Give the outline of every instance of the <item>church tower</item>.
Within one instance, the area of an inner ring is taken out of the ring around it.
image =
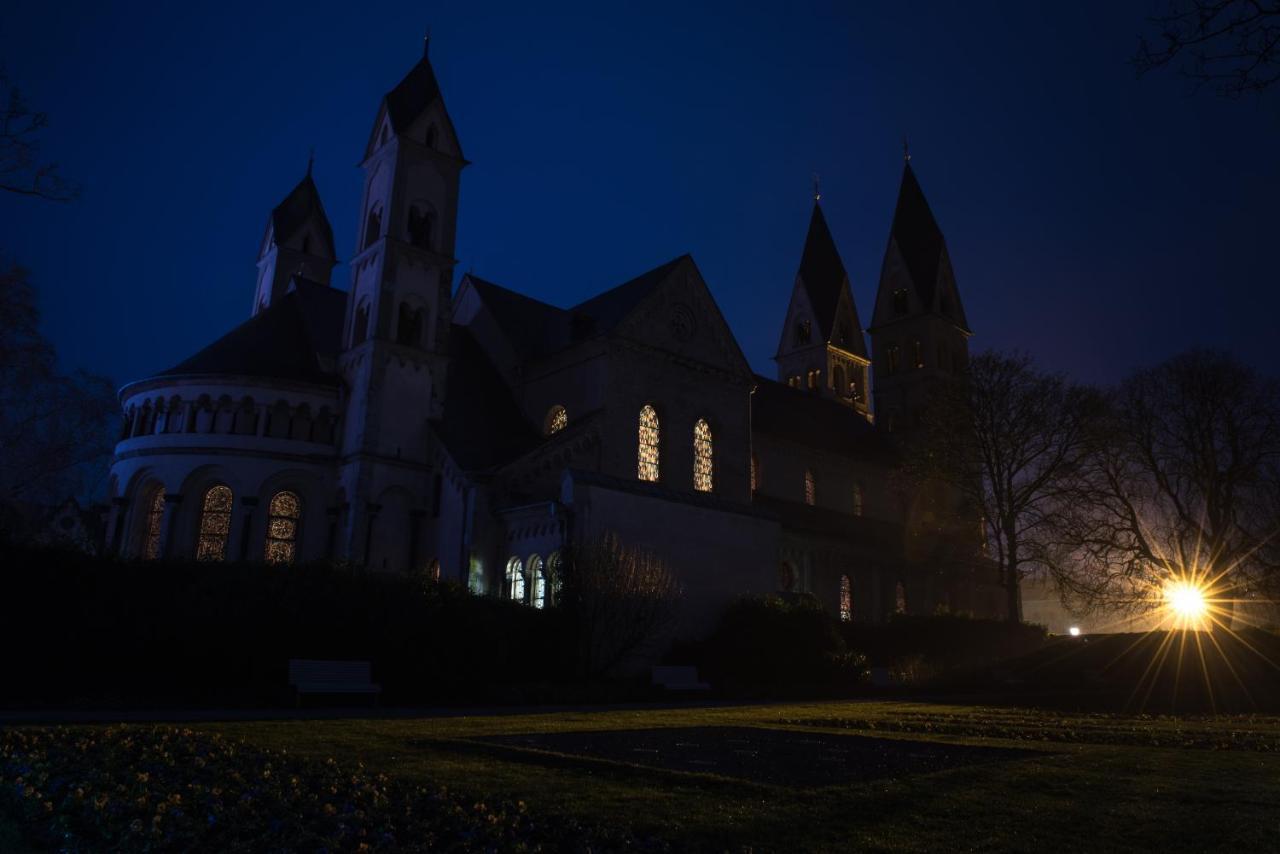
[[[323,208],[317,188],[313,180],[309,163],[306,175],[271,213],[261,244],[257,263],[258,279],[252,315],[257,314],[275,302],[286,293],[293,278],[297,276],[326,285],[330,284],[331,271],[337,260],[331,227]]]
[[[945,241],[917,180],[907,155],[888,243],[882,265],[870,334],[875,365],[874,388],[876,422],[891,431],[915,426],[931,385],[960,372],[967,363],[969,330]]]
[[[364,189],[344,327],[340,365],[350,391],[343,433],[344,487],[352,503],[353,521],[349,528],[348,554],[358,562],[391,567],[404,566],[402,553],[392,559],[369,552],[390,535],[385,524],[375,538],[371,524],[359,521],[364,508],[376,514],[382,493],[394,488],[402,496],[428,493],[428,420],[442,414],[451,311],[451,293],[460,174],[466,163],[425,48],[423,57],[381,101],[362,161]]]
[[[861,325],[851,293],[849,278],[837,250],[816,195],[799,269],[796,276],[776,355],[779,381],[808,390],[851,407],[870,419],[867,377],[870,366]]]

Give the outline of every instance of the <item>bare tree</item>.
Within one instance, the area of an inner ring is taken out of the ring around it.
[[[101,470],[103,461],[111,448],[111,427],[119,411],[114,390],[108,379],[81,371],[66,375],[58,372],[54,346],[39,332],[35,293],[25,269],[13,263],[0,261],[0,498],[40,501],[59,500],[84,491],[83,477]]]
[[[1151,18],[1151,23],[1161,31],[1154,45],[1144,36],[1132,61],[1140,75],[1183,60],[1183,73],[1200,84],[1209,84],[1228,97],[1238,97],[1247,93],[1261,93],[1280,81],[1280,0],[1170,0],[1165,13]]]
[[[570,613],[577,629],[581,667],[586,675],[593,677],[610,673],[642,656],[673,625],[682,591],[677,581],[663,560],[653,552],[626,545],[614,533],[575,542],[561,571],[559,601]]]
[[[1091,435],[1088,426],[1100,409],[1099,395],[1091,389],[1070,383],[1064,377],[1038,371],[1026,355],[986,352],[973,357],[959,381],[938,385],[923,416],[921,431],[909,447],[907,468],[920,482],[942,482],[958,495],[955,513],[981,515],[1006,594],[1008,620],[1017,622],[1021,617],[1021,580],[1051,559],[1054,523],[1069,482],[1089,447]]]
[[[47,115],[30,107],[17,87],[11,85],[4,70],[0,67],[0,190],[12,193],[57,201],[68,201],[79,196],[79,185],[60,175],[58,163],[44,160],[41,151],[40,132],[48,125]]]
[[[1113,394],[1102,437],[1080,473],[1061,545],[1071,553],[1058,567],[1059,582],[1081,607],[1149,608],[1169,580],[1185,580],[1210,590],[1216,622],[1229,627],[1236,601],[1265,590],[1274,591],[1280,580],[1280,551],[1276,547],[1280,478],[1280,385],[1219,351],[1191,351],[1128,378]]]

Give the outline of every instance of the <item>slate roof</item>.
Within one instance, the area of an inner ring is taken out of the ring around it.
[[[403,133],[422,112],[441,96],[440,89],[429,60],[424,52],[423,57],[393,89],[385,95],[385,101],[393,130],[398,133]]]
[[[926,310],[932,310],[937,283],[940,262],[945,243],[944,238],[908,160],[905,166],[890,235],[897,242],[918,295]]]
[[[683,255],[568,309],[558,308],[470,274],[468,277],[495,319],[521,356],[526,359],[549,355],[564,349],[578,341],[607,334],[615,328],[689,256]]]
[[[296,276],[291,290],[270,306],[179,364],[155,376],[223,375],[273,378],[336,386],[340,379],[323,364],[339,353],[347,293]]]
[[[312,254],[332,260],[337,258],[331,226],[322,205],[318,190],[308,169],[307,174],[272,212],[271,219],[275,243],[282,244],[290,238],[314,216],[319,223],[323,245]]]
[[[449,338],[450,358],[448,370],[447,395],[442,418],[432,422],[434,429],[456,463],[467,472],[489,470],[515,459],[538,445],[543,439],[529,424],[488,355],[465,326],[452,325]]]
[[[893,443],[853,409],[809,391],[799,390],[756,374],[757,387],[752,397],[752,431],[777,437],[820,450],[849,457],[891,461],[895,453]]]
[[[808,229],[799,271],[813,309],[823,341],[831,340],[840,297],[848,277],[819,204],[815,202]]]

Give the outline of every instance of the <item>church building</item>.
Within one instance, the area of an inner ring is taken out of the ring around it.
[[[347,289],[330,282],[337,257],[330,223],[310,171],[267,217],[249,318],[186,360],[121,389],[124,424],[112,465],[108,545],[125,556],[278,562],[342,561],[367,571],[417,572],[540,608],[554,605],[558,568],[576,538],[607,533],[663,556],[684,585],[687,626],[698,626],[742,594],[811,594],[843,619],[880,621],[897,612],[958,611],[996,617],[1004,606],[996,569],[981,553],[978,538],[945,533],[899,477],[899,439],[916,421],[930,388],[963,368],[971,335],[942,233],[907,160],[867,336],[820,202],[815,200],[777,347],[777,379],[754,374],[692,257],[682,255],[574,306],[557,306],[473,274],[456,279],[454,251],[461,175],[468,162],[426,55],[380,102],[362,158],[364,188]]]

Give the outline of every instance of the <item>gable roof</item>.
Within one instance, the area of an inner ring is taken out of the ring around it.
[[[569,309],[569,313],[580,318],[590,318],[591,334],[604,334],[616,327],[646,297],[665,281],[678,265],[691,257],[686,253],[579,304]]]
[[[847,288],[848,276],[837,249],[819,203],[815,202],[809,225],[801,260],[799,275],[805,286],[823,341],[831,340],[841,295]]]
[[[271,227],[275,242],[281,245],[314,218],[319,228],[322,246],[310,254],[332,260],[337,259],[331,226],[323,208],[318,190],[312,178],[309,167],[307,174],[271,212]]]
[[[878,431],[861,415],[851,408],[806,390],[797,389],[756,374],[757,387],[751,398],[752,431],[843,456],[892,461],[894,456],[892,443]]]
[[[283,379],[335,386],[340,383],[337,376],[322,364],[339,353],[347,293],[295,276],[292,289],[268,307],[174,367],[160,372],[155,376],[228,375]]]

